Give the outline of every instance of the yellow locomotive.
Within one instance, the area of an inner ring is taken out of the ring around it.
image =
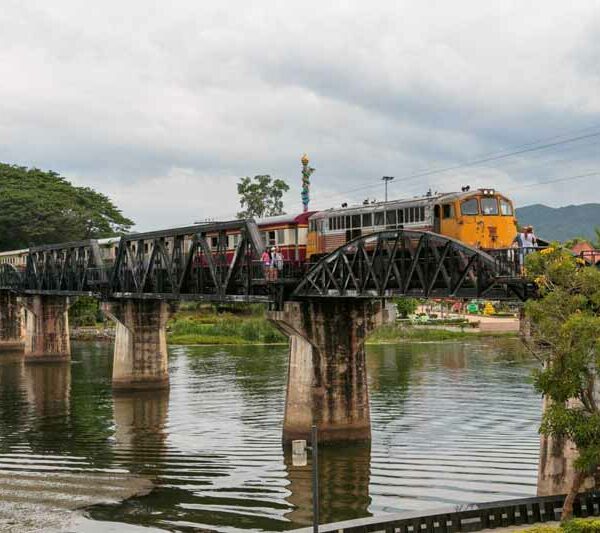
[[[430,231],[454,238],[472,246],[483,249],[497,249],[510,247],[517,233],[516,219],[512,202],[505,196],[493,189],[484,188],[479,190],[427,195],[410,199],[364,204],[359,206],[336,208],[314,213],[309,219],[309,229],[307,241],[307,257],[317,256],[329,253],[356,237],[384,230],[407,229]]]

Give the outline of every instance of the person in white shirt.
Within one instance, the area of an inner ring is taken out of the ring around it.
[[[537,246],[537,239],[533,231],[533,226],[524,226],[521,232],[517,235],[516,239],[519,249],[519,264],[521,271],[523,271],[525,259],[525,255],[532,252]]]

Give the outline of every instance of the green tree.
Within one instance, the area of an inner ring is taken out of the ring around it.
[[[108,197],[87,187],[76,187],[55,172],[0,163],[0,250],[7,250],[23,248],[33,245],[107,237],[123,233],[130,229],[134,222],[124,216]]]
[[[237,214],[238,218],[260,218],[284,214],[282,197],[285,192],[289,190],[288,184],[284,181],[280,179],[274,179],[269,175],[258,175],[253,178],[247,177],[241,179],[237,185],[237,190],[240,197],[240,204],[243,210]]]
[[[595,230],[595,239],[593,243],[593,245],[596,249],[600,249],[600,227],[595,227],[594,232]]]
[[[583,237],[576,237],[563,242],[563,246],[569,249],[573,248],[576,244],[585,243],[590,243],[589,239],[587,239]]]
[[[415,313],[419,304],[419,300],[413,298],[407,297],[405,298],[401,298],[395,301],[397,311],[400,317],[405,318],[409,315]]]
[[[574,257],[566,250],[554,246],[528,257],[526,265],[528,274],[533,278],[540,290],[540,299],[527,301],[526,312],[531,322],[531,339],[527,344],[543,365],[535,374],[535,386],[548,400],[540,428],[541,433],[560,442],[569,439],[576,447],[579,455],[574,464],[575,472],[563,509],[563,519],[568,519],[572,515],[574,499],[587,476],[595,472],[600,465],[600,414],[596,387],[600,378],[600,269],[585,266],[582,260]]]

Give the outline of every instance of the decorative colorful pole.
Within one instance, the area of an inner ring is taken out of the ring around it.
[[[309,160],[307,154],[304,154],[301,159],[302,165],[302,189],[301,196],[303,207],[304,212],[308,211],[309,198],[310,178],[311,174],[316,170],[313,168],[308,166]]]

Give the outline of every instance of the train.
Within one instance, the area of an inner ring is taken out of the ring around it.
[[[456,239],[474,247],[486,250],[509,248],[517,235],[517,224],[513,202],[507,197],[491,187],[457,192],[428,194],[419,197],[381,202],[368,202],[355,206],[344,205],[338,208],[271,217],[255,220],[267,248],[278,247],[285,263],[310,264],[355,238],[379,231],[402,229],[430,231]],[[20,271],[25,268],[28,249],[0,252],[0,264],[9,264]],[[115,260],[120,241],[119,237],[98,239],[103,260],[109,263]],[[232,256],[240,237],[239,229],[227,233],[227,253]],[[150,254],[152,244],[151,240],[139,242],[138,246],[144,246],[144,254]],[[209,245],[216,250],[219,237],[208,234]],[[167,238],[165,245],[168,250],[170,244]]]

